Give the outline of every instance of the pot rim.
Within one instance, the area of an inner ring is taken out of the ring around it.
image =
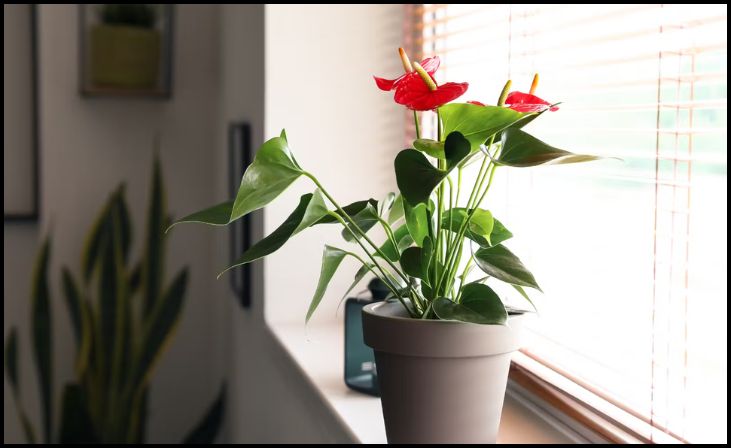
[[[378,302],[364,306],[362,311],[363,321],[364,340],[367,345],[378,351],[408,356],[446,358],[478,357],[499,355],[513,352],[520,347],[520,335],[524,315],[509,315],[508,325],[479,324],[457,321],[416,319],[402,316],[406,313],[399,302]]]

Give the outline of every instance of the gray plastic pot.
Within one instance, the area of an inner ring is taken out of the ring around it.
[[[476,324],[448,321],[410,319],[399,302],[381,302],[368,305],[363,309],[363,330],[365,343],[374,349],[388,443],[495,443],[500,420],[512,352],[518,349],[523,317],[519,315],[510,317],[506,326]]]

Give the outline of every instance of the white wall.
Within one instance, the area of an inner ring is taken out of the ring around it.
[[[266,135],[277,136],[282,128],[286,128],[290,146],[301,166],[316,175],[324,186],[342,205],[372,197],[379,200],[389,191],[396,191],[393,158],[403,147],[405,110],[394,103],[391,94],[377,90],[372,75],[397,77],[403,70],[397,51],[402,39],[403,5],[268,5],[266,19]],[[265,260],[266,316],[268,320],[302,322],[319,277],[321,256],[324,243],[361,250],[356,245],[342,242],[339,228],[333,225],[310,229],[294,238],[282,249]],[[308,179],[302,179],[265,210],[265,228],[268,233],[281,224],[297,205],[299,196],[316,188]],[[338,301],[350,283],[359,266],[348,258],[343,263],[315,316],[315,322],[334,319]]]
[[[249,120],[253,126],[253,142],[257,146],[286,127],[291,146],[301,164],[322,176],[322,181],[344,202],[383,193],[394,183],[391,163],[402,137],[402,115],[388,97],[375,89],[371,74],[398,73],[400,64],[394,53],[400,37],[401,7],[378,5],[366,6],[226,5],[221,7],[221,119],[218,136],[224,136],[225,127],[230,120]],[[229,440],[236,443],[351,442],[350,438],[264,324],[264,308],[269,319],[304,322],[304,313],[318,276],[323,237],[336,237],[335,227],[325,231],[306,232],[287,244],[279,253],[265,260],[266,271],[262,274],[262,262],[255,265],[256,278],[264,278],[265,291],[257,290],[251,310],[241,311],[227,290],[228,279],[224,278],[218,285],[228,304],[232,323],[231,370],[232,386],[228,419]],[[295,207],[299,196],[313,189],[302,180],[265,210],[263,231],[271,232]],[[227,197],[226,176],[226,143],[219,140],[218,185],[219,199]],[[228,255],[226,240],[227,231],[218,231],[216,267],[225,265]],[[333,292],[341,291],[353,274],[344,271],[333,286]],[[320,313],[333,319],[336,302],[330,300],[330,311]]]
[[[135,227],[134,256],[139,256],[153,153],[152,145],[154,133],[160,133],[162,141],[161,153],[171,213],[178,215],[210,204],[214,198],[214,141],[216,132],[218,59],[218,6],[176,6],[173,98],[167,101],[144,99],[82,99],[78,93],[78,7],[69,5],[44,5],[39,8],[40,55],[41,220],[39,224],[4,225],[4,330],[15,324],[20,330],[23,395],[34,421],[38,422],[35,377],[29,351],[28,305],[30,268],[40,236],[50,231],[54,236],[52,266],[54,324],[58,327],[55,334],[56,394],[58,398],[62,379],[71,378],[73,355],[72,339],[60,289],[59,273],[61,265],[68,265],[77,273],[83,239],[92,219],[110,191],[123,181],[127,181],[127,192]],[[191,275],[184,316],[175,339],[162,359],[151,386],[150,442],[177,442],[194,425],[214,398],[223,372],[223,350],[219,343],[227,329],[219,318],[221,302],[211,295],[212,279],[209,260],[212,254],[212,235],[198,229],[181,227],[170,235],[168,250],[168,275],[185,265],[191,266]],[[4,388],[4,440],[11,443],[22,440],[7,381]]]

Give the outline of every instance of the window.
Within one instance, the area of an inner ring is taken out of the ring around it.
[[[438,81],[470,82],[470,89],[462,99],[494,104],[506,79],[513,79],[513,90],[528,91],[534,71],[542,75],[537,94],[552,102],[562,101],[561,110],[529,125],[532,133],[547,142],[573,151],[619,158],[586,164],[526,169],[501,169],[484,204],[517,236],[507,244],[533,272],[546,294],[532,294],[541,314],[529,324],[529,336],[523,355],[526,365],[537,362],[593,396],[591,401],[648,441],[726,442],[727,392],[727,5],[424,5],[413,8],[412,52],[442,57]]]

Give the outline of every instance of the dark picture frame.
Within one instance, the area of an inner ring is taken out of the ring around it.
[[[8,209],[8,203],[4,200],[4,222],[36,222],[39,217],[40,198],[39,185],[39,158],[40,150],[39,127],[38,67],[37,5],[32,4],[28,5],[15,5],[11,7],[29,7],[29,34],[30,52],[29,56],[30,72],[30,85],[28,95],[28,99],[31,109],[29,114],[30,128],[29,148],[25,148],[30,154],[30,175],[28,179],[30,192],[30,203],[27,208],[15,209]],[[14,42],[23,42],[22,38],[15,40],[5,37],[6,44]],[[5,152],[19,149],[6,144],[3,148]],[[4,161],[5,170],[17,168],[9,165],[6,157]],[[6,192],[11,191],[15,188],[4,184]],[[5,102],[7,106],[9,100],[6,92]],[[6,173],[4,176],[6,183],[8,178]],[[5,133],[10,130],[6,126]],[[20,151],[25,150],[21,147]]]
[[[246,169],[253,161],[254,155],[252,150],[250,125],[245,122],[231,122],[228,127],[229,167],[229,191],[230,197],[235,197],[238,191],[239,185]],[[230,258],[231,264],[252,246],[253,230],[252,214],[249,213],[230,226]],[[243,308],[250,308],[252,300],[252,264],[248,263],[234,269],[230,274],[230,286]]]
[[[100,13],[93,9],[105,6],[100,4],[80,4],[79,10],[79,91],[82,97],[88,98],[97,97],[122,97],[164,99],[169,99],[172,95],[173,72],[174,36],[174,5],[164,4],[131,5],[135,6],[152,6],[159,12],[154,25],[150,30],[159,33],[159,62],[155,84],[149,87],[138,87],[95,83],[92,72],[99,71],[91,66],[100,67],[100,62],[94,62],[92,55],[92,42],[96,37],[97,41],[98,54],[110,54],[101,48],[103,42],[96,36],[92,36],[92,26],[101,25]],[[134,50],[144,50],[148,47],[138,41],[140,36],[136,36],[138,40],[137,47],[131,47],[127,56],[134,54]],[[111,42],[118,51],[120,36],[105,39]],[[119,67],[109,67],[108,73],[119,73]],[[125,58],[110,58],[115,60]]]

